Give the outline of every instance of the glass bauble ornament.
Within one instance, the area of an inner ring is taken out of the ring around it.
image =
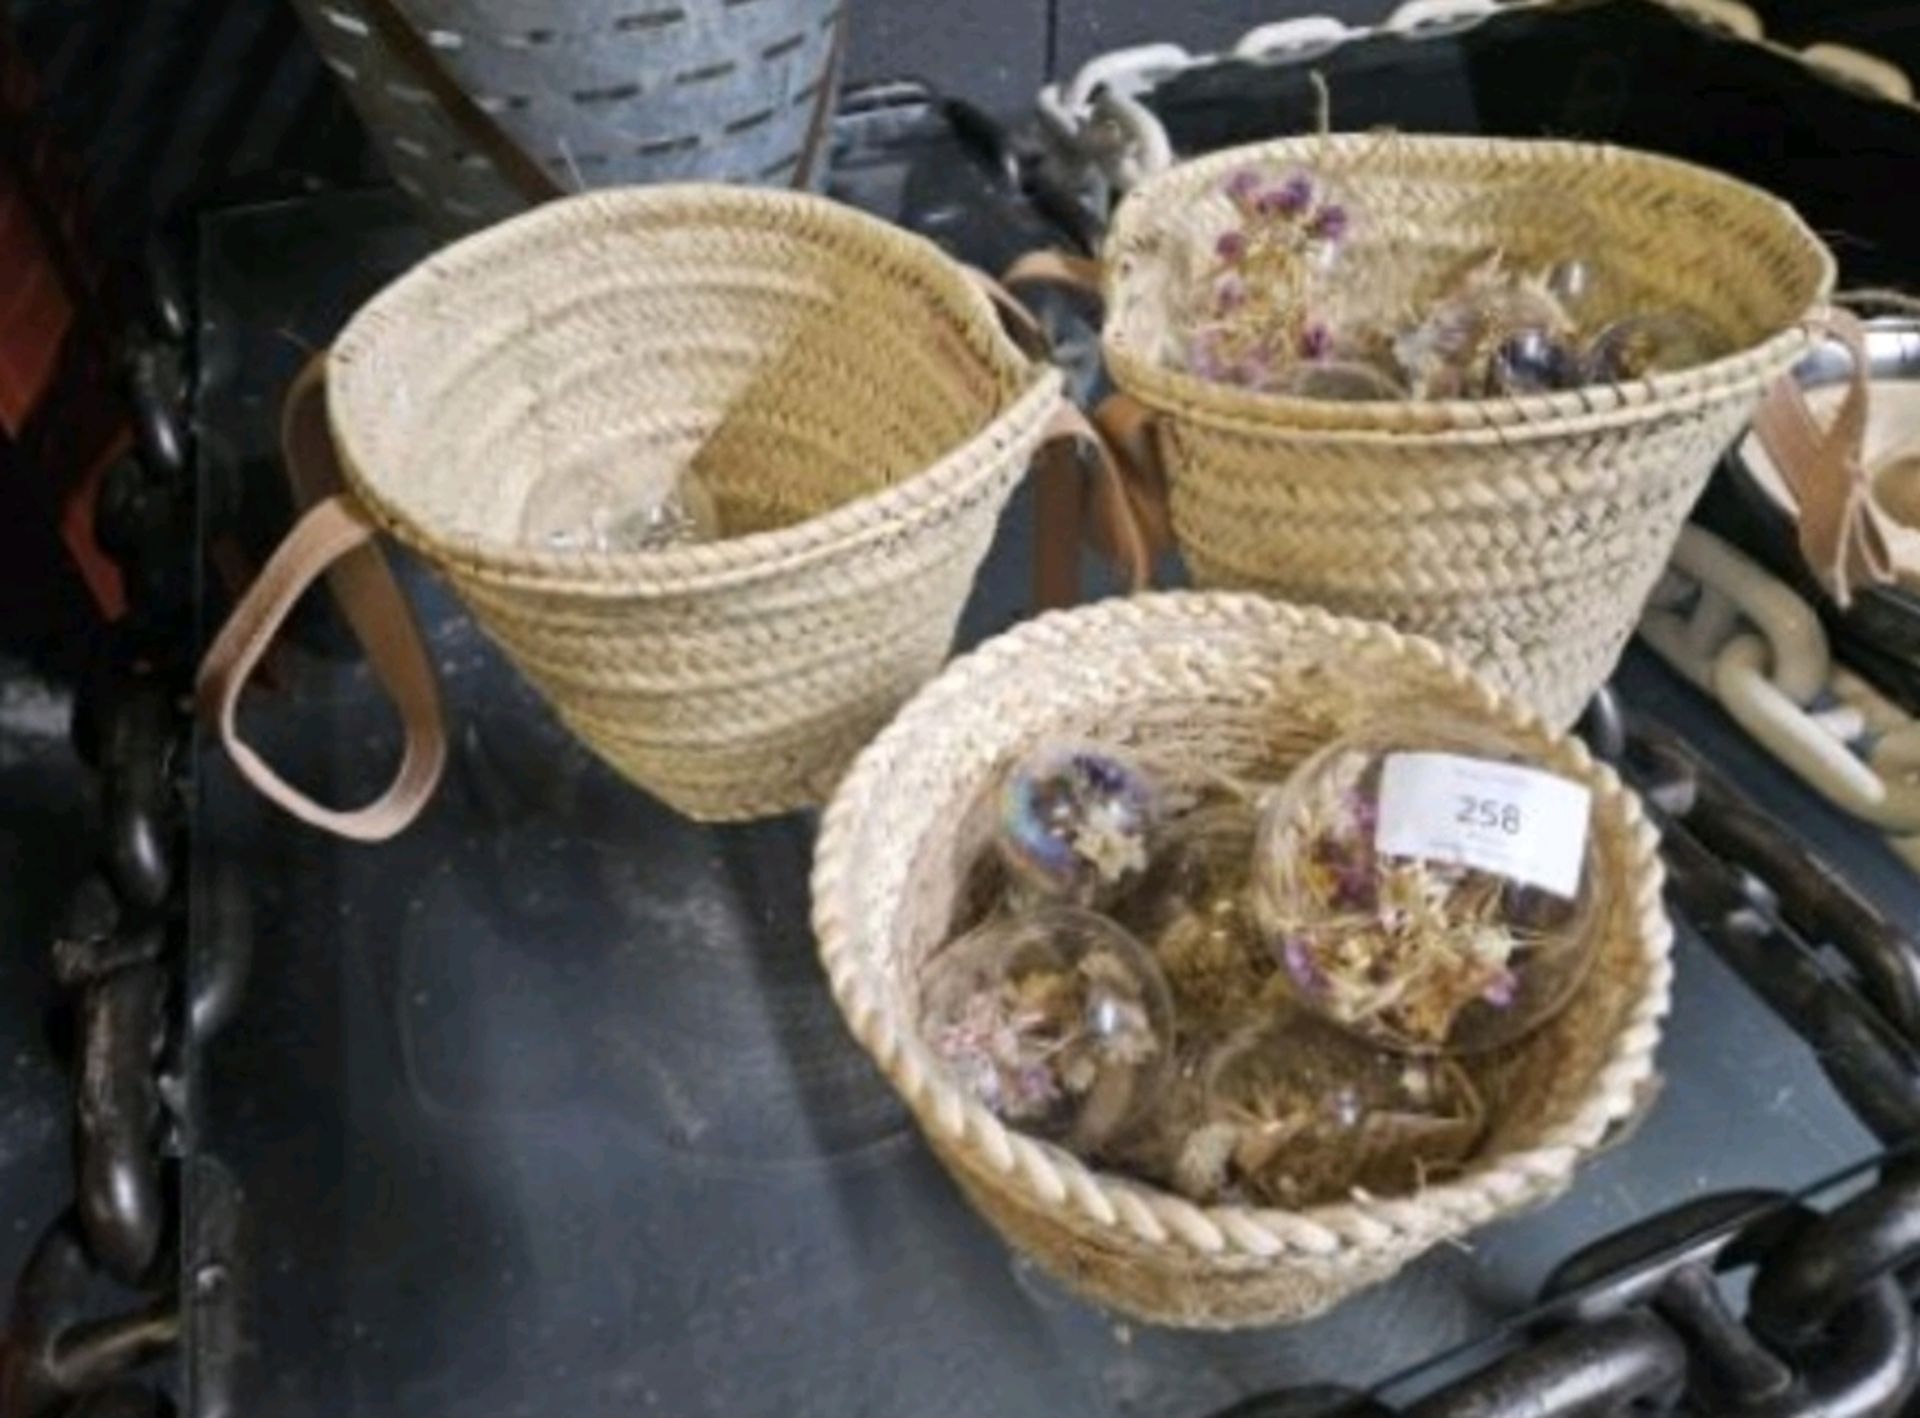
[[[1606,283],[1600,268],[1583,258],[1574,257],[1558,261],[1548,268],[1542,279],[1547,291],[1574,320],[1583,322],[1596,307]]]
[[[715,539],[722,534],[718,506],[704,480],[692,469],[676,471],[638,467],[614,472],[581,473],[571,469],[557,469],[543,477],[530,492],[522,515],[521,544],[538,550],[619,554],[662,549]]]
[[[1076,907],[1050,905],[995,918],[944,948],[928,962],[922,977],[921,1022],[924,1038],[961,1086],[1008,1124],[1086,1153],[1096,1150],[1150,1110],[1166,1083],[1174,1048],[1174,1013],[1166,982],[1151,954],[1113,920]]]
[[[1012,765],[999,785],[995,844],[1008,870],[1032,895],[1089,905],[1109,901],[1138,879],[1147,867],[1159,796],[1147,774],[1127,757],[1093,744],[1046,744]]]
[[[1515,332],[1496,347],[1489,359],[1485,382],[1488,394],[1522,396],[1571,388],[1582,382],[1582,365],[1580,357],[1566,341],[1542,328],[1534,327]]]
[[[1251,882],[1255,913],[1265,940],[1299,1005],[1383,1048],[1414,1053],[1468,1053],[1508,1045],[1544,1023],[1565,1005],[1588,971],[1603,923],[1591,826],[1591,795],[1583,786],[1538,770],[1523,749],[1478,726],[1405,723],[1375,726],[1329,744],[1305,760],[1264,809]],[[1406,785],[1391,802],[1382,789],[1387,783]]]
[[[1711,362],[1728,352],[1727,340],[1701,317],[1680,310],[1655,310],[1628,315],[1600,329],[1589,342],[1584,357],[1586,377],[1593,382],[1621,382],[1695,367]]]
[[[1292,1209],[1349,1198],[1357,1188],[1376,1196],[1404,1195],[1454,1174],[1472,1155],[1485,1133],[1485,1104],[1472,1077],[1457,1060],[1400,1056],[1383,1052],[1302,1012],[1289,1011],[1222,1044],[1205,1066],[1203,1121],[1186,1139],[1176,1169],[1176,1187],[1198,1201],[1227,1200]]]
[[[1162,968],[1183,1015],[1214,1021],[1260,1010],[1260,991],[1273,970],[1253,918],[1248,888],[1258,816],[1252,805],[1240,799],[1206,805],[1166,822],[1156,838],[1151,866],[1135,889],[1115,909],[1115,916],[1150,949]]]
[[[1287,367],[1272,383],[1273,391],[1290,397],[1344,401],[1402,400],[1408,397],[1408,390],[1388,373],[1369,363],[1353,360],[1326,359],[1301,361]]]

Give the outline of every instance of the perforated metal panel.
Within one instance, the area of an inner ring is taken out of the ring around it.
[[[649,181],[701,179],[787,185],[795,178],[833,53],[839,0],[606,0],[558,5],[530,5],[521,0],[417,0],[403,7],[447,71],[563,189]],[[295,0],[328,67],[338,76],[397,180],[442,231],[476,228],[522,209],[525,201],[489,158],[470,141],[373,23],[362,0]]]

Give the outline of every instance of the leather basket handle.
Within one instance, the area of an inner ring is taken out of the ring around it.
[[[1803,390],[1791,374],[1783,375],[1765,394],[1753,420],[1753,429],[1786,483],[1795,504],[1801,551],[1811,570],[1840,607],[1847,606],[1856,587],[1892,580],[1892,560],[1864,460],[1870,372],[1863,328],[1855,315],[1836,306],[1823,317],[1823,332],[1846,346],[1852,361],[1848,387],[1831,426],[1822,429],[1806,402]]]
[[[1151,585],[1153,560],[1173,545],[1166,480],[1158,451],[1153,413],[1127,393],[1114,393],[1099,404],[1090,422],[1069,404],[1049,428],[1047,453],[1037,485],[1034,596],[1040,609],[1071,605],[1079,599],[1079,553],[1084,543],[1125,572],[1134,591]],[[1101,297],[1100,263],[1064,252],[1045,250],[1024,254],[1006,270],[999,285],[1005,297],[1018,303],[1007,288],[1021,284],[1058,284],[1098,301]],[[1061,441],[1071,439],[1093,454],[1090,460],[1061,449]]]
[[[1079,548],[1084,540],[1125,572],[1132,590],[1145,589],[1151,582],[1153,552],[1134,514],[1125,474],[1103,435],[1072,402],[1063,398],[1048,422],[1036,457],[1034,601],[1041,610],[1076,604],[1079,598]]]
[[[323,365],[315,359],[294,382],[283,411],[283,446],[296,504],[308,508],[241,597],[204,657],[196,686],[197,707],[242,776],[257,790],[298,819],[354,841],[375,842],[395,836],[416,818],[435,790],[445,765],[446,747],[438,688],[430,656],[410,607],[376,543],[379,528],[344,486],[326,422]],[[404,737],[403,757],[394,781],[375,801],[357,809],[333,809],[319,803],[281,777],[239,733],[237,718],[242,692],[300,597],[324,573],[374,672],[399,711]]]

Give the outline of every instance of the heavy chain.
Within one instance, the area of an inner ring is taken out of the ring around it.
[[[1191,53],[1177,44],[1159,42],[1118,49],[1090,58],[1070,79],[1045,85],[1037,100],[1040,135],[1047,148],[1052,181],[1079,191],[1096,210],[1104,210],[1112,199],[1171,163],[1174,145],[1146,98],[1157,85],[1189,71],[1235,63],[1272,67],[1309,64],[1347,46],[1379,37],[1408,42],[1443,37],[1505,17],[1553,6],[1558,0],[1404,0],[1375,25],[1357,26],[1329,15],[1308,15],[1257,25],[1220,53]],[[1832,43],[1795,48],[1768,38],[1761,15],[1738,0],[1654,0],[1690,22],[1802,66],[1823,80],[1909,107],[1915,103],[1911,78],[1887,60]]]
[[[136,1382],[135,1376],[178,1348],[188,1309],[180,1294],[182,1243],[173,1219],[181,1212],[185,1068],[190,1037],[217,1025],[234,996],[234,968],[214,969],[190,991],[185,983],[184,826],[180,786],[190,672],[193,528],[184,415],[186,321],[180,283],[156,252],[149,310],[123,343],[122,370],[135,433],[134,451],[108,470],[96,507],[95,539],[121,572],[129,610],[100,634],[75,694],[71,736],[77,753],[96,773],[102,835],[93,869],[76,890],[51,947],[55,977],[72,998],[74,1202],[42,1232],[15,1290],[0,1371],[0,1412],[11,1418],[98,1418],[171,1412],[165,1384]],[[235,1204],[208,1163],[196,1163],[197,1223],[188,1256],[190,1300],[219,1329],[218,1308],[232,1293]]]
[[[1824,1213],[1802,1196],[1739,1190],[1691,1200],[1594,1243],[1563,1262],[1544,1283],[1523,1339],[1481,1369],[1401,1408],[1358,1392],[1313,1388],[1263,1395],[1222,1412],[1217,1418],[1606,1418],[1612,1415],[1688,1413],[1723,1418],[1868,1418],[1900,1412],[1916,1386],[1916,1323],[1905,1277],[1920,1259],[1920,948],[1791,834],[1755,808],[1709,764],[1656,726],[1626,720],[1606,696],[1586,727],[1597,748],[1623,751],[1621,766],[1663,821],[1670,901],[1725,961],[1812,1045],[1836,1091],[1893,1151],[1860,1179],[1872,1183]],[[1750,1281],[1744,1312],[1735,1313],[1726,1281],[1744,1273]],[[1844,974],[1826,965],[1821,946],[1844,958]]]

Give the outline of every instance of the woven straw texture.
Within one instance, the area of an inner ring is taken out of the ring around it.
[[[1179,166],[1133,190],[1117,214],[1104,255],[1107,359],[1116,384],[1155,412],[1176,537],[1197,584],[1261,591],[1430,634],[1461,650],[1499,685],[1527,696],[1554,725],[1569,724],[1615,663],[1687,513],[1719,456],[1748,420],[1761,392],[1810,346],[1807,323],[1830,294],[1832,258],[1789,207],[1753,188],[1682,163],[1597,145],[1349,134],[1255,145]],[[1707,365],[1637,381],[1525,397],[1463,401],[1334,402],[1269,395],[1201,379],[1180,367],[1173,315],[1233,214],[1220,182],[1245,165],[1316,168],[1355,214],[1330,315],[1336,320],[1415,310],[1464,262],[1497,246],[1524,268],[1582,254],[1607,271],[1596,320],[1640,309],[1681,307],[1703,315],[1731,338],[1735,351]]]
[[[626,776],[694,818],[741,820],[818,802],[854,752],[946,657],[956,619],[1004,505],[1059,403],[1059,375],[1016,350],[973,280],[929,243],[820,198],[712,185],[601,192],[554,203],[452,246],[384,291],[358,313],[328,356],[329,413],[348,480],[372,516],[449,578],[484,627],[583,739]],[[517,539],[536,486],[663,477],[691,468],[718,500],[725,539],[672,549],[621,554],[549,550]]]
[[[407,0],[402,7],[450,73],[561,189],[641,182],[713,180],[792,185],[832,54],[837,0],[571,0],[567,4],[531,6],[519,0]],[[335,72],[397,181],[442,232],[472,231],[524,209],[527,201],[445,113],[370,23],[361,0],[293,0],[326,63]]]
[[[1041,617],[953,663],[862,753],[826,811],[814,868],[814,918],[824,964],[848,1023],[906,1100],[938,1154],[975,1204],[1012,1243],[1084,1295],[1144,1320],[1190,1326],[1227,1327],[1302,1319],[1385,1277],[1434,1244],[1560,1192],[1580,1160],[1633,1112],[1649,1081],[1672,976],[1655,833],[1614,773],[1430,641],[1254,596],[1187,592],[1144,596]],[[1090,1167],[1064,1150],[1010,1130],[951,1081],[918,1032],[918,973],[946,937],[977,843],[966,839],[969,810],[1008,761],[1046,739],[1072,735],[1137,747],[1177,773],[1274,776],[1344,729],[1404,706],[1455,713],[1514,732],[1550,767],[1593,787],[1604,932],[1595,965],[1572,1004],[1540,1031],[1497,1058],[1490,1083],[1492,1131],[1480,1155],[1458,1179],[1408,1196],[1358,1200],[1299,1212],[1196,1204]]]

